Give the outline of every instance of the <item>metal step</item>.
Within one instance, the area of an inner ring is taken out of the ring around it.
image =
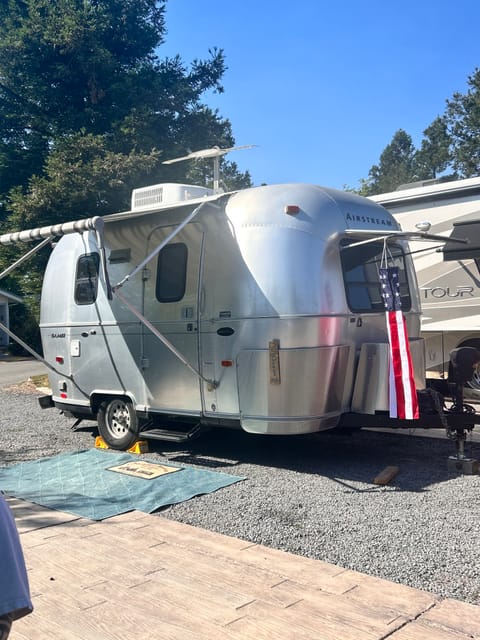
[[[188,430],[183,431],[167,428],[154,427],[143,430],[140,432],[139,437],[149,439],[168,441],[173,442],[183,442],[191,440],[199,436],[203,431],[201,423],[197,423]]]

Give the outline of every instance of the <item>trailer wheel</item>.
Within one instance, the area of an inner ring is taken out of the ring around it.
[[[475,369],[472,377],[470,381],[469,381],[464,385],[472,389],[480,390],[480,370]],[[480,340],[469,340],[459,345],[459,347],[472,347],[480,351]]]
[[[476,371],[475,371],[473,375],[471,380],[467,382],[466,386],[473,389],[480,390],[480,372]]]
[[[125,450],[131,447],[137,439],[139,430],[139,425],[137,416],[132,403],[124,398],[112,398],[101,403],[98,410],[97,418],[99,434],[101,435],[107,445],[114,449]]]

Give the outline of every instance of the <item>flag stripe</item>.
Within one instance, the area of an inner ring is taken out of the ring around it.
[[[398,267],[380,268],[380,278],[382,286],[382,291],[386,312],[386,320],[390,350],[389,375],[389,408],[390,416],[402,419],[417,419],[419,415],[413,368],[406,325],[401,308],[401,302]]]
[[[405,322],[401,311],[387,312],[387,322],[390,346],[390,356],[391,378],[390,396],[391,400],[390,405],[391,416],[403,419],[413,419],[418,418],[418,409],[416,392],[414,382],[414,375]]]

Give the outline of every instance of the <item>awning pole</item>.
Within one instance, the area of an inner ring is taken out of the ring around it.
[[[40,361],[47,367],[56,373],[60,373],[50,364],[37,352],[16,335],[2,323],[0,321],[0,330],[4,331],[5,333],[21,346],[27,351],[36,359]]]
[[[169,235],[137,266],[120,281],[111,288],[114,292],[121,287],[132,277],[137,273],[157,255],[162,249],[172,239],[196,216],[205,204],[212,204],[203,202],[192,211]]]
[[[203,381],[208,384],[210,390],[215,389],[219,384],[215,382],[206,378],[196,369],[191,365],[188,361],[164,335],[154,327],[152,323],[151,323],[119,292],[117,288],[114,288],[114,293],[122,302],[140,321],[144,325],[194,374]]]
[[[0,275],[0,280],[2,279],[17,267],[28,259],[42,248],[48,244],[52,241],[53,237],[48,237],[45,239],[32,249],[25,254],[15,262],[5,269]]]

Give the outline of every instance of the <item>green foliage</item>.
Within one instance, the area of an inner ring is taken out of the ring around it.
[[[148,80],[147,73],[154,74],[155,66],[152,51],[164,39],[163,5],[149,0],[119,0],[97,1],[60,0],[53,3],[48,0],[25,0],[21,2],[10,1],[0,4],[0,202],[10,188],[17,185],[26,186],[32,175],[42,173],[43,165],[51,150],[52,142],[63,136],[82,131],[98,134],[111,133],[135,106],[136,92]]]
[[[149,154],[131,152],[127,155],[108,150],[106,136],[95,136],[91,134],[76,134],[60,140],[47,158],[42,176],[32,176],[26,194],[21,188],[11,189],[8,207],[10,213],[7,222],[3,224],[3,232],[43,226],[107,213],[128,208],[131,191],[138,181],[150,172],[157,162],[158,153],[153,151]],[[15,277],[8,281],[9,288],[24,297],[24,307],[20,334],[27,343],[26,336],[39,348],[38,334],[32,327],[33,318],[38,319],[41,285],[49,252],[43,251],[29,261],[16,268]],[[0,270],[4,268],[25,252],[24,246],[4,246],[0,254]],[[19,316],[18,307],[14,315]]]
[[[461,177],[467,178],[480,174],[480,69],[476,69],[468,79],[469,90],[464,94],[458,92],[453,95],[452,99],[447,100],[446,120],[451,141],[452,165]]]
[[[22,340],[38,353],[42,354],[40,334],[38,323],[38,300],[25,297],[22,305],[15,305],[12,309],[10,317],[10,329],[15,334],[21,336]],[[10,353],[20,355],[27,355],[27,352],[16,341],[11,341],[9,349]]]
[[[223,50],[210,49],[206,60],[196,59],[188,67],[179,56],[160,60],[156,52],[165,39],[165,2],[156,0],[4,0],[0,5],[0,231],[6,232],[110,213],[128,208],[132,188],[167,181],[186,182],[189,174],[199,169],[187,162],[167,167],[160,162],[200,148],[234,145],[230,122],[203,104],[203,97],[208,91],[221,92],[225,61]],[[25,298],[23,326],[38,313],[38,303],[46,253],[42,252],[1,283]],[[224,163],[230,188],[250,185],[250,175],[240,172],[233,163]],[[0,270],[17,257],[19,249],[5,246],[0,253]],[[205,180],[209,181],[210,161],[203,168]]]
[[[448,133],[446,118],[438,116],[423,133],[424,137],[419,150],[415,154],[414,169],[414,173],[420,180],[431,179],[435,179],[438,175],[446,170],[450,163],[451,159],[450,147],[451,139]]]
[[[371,167],[367,181],[364,181],[362,185],[363,195],[369,195],[392,191],[396,189],[400,184],[409,182],[414,174],[414,169],[415,149],[411,137],[400,128],[394,135],[390,143],[381,154],[379,164]]]
[[[404,184],[435,179],[452,165],[451,137],[448,131],[447,117],[438,117],[425,130],[420,149],[415,149],[411,137],[404,131],[400,129],[394,135],[391,142],[383,151],[378,165],[373,165],[370,170],[368,178],[360,180],[360,187],[355,191],[361,195],[366,196],[394,191]],[[442,179],[454,179],[459,176],[454,173],[447,176],[442,176]]]
[[[108,136],[79,133],[59,139],[46,159],[43,169],[43,175],[31,177],[28,190],[24,193],[19,190],[11,191],[9,201],[10,216],[8,221],[11,230],[47,225],[72,219],[101,215],[128,208],[131,191],[141,178],[149,174],[158,161],[158,152],[152,150],[149,154],[132,151],[128,154],[112,152],[109,148]]]
[[[19,3],[12,0],[0,12],[0,64],[3,97],[19,130],[24,132],[30,128],[49,137],[84,129],[97,133],[103,132],[114,122],[126,116],[135,102],[135,95],[124,91],[126,80],[132,90],[145,81],[143,73],[145,69],[155,70],[153,51],[163,40],[164,31],[163,4],[148,0],[56,0],[25,0]]]

